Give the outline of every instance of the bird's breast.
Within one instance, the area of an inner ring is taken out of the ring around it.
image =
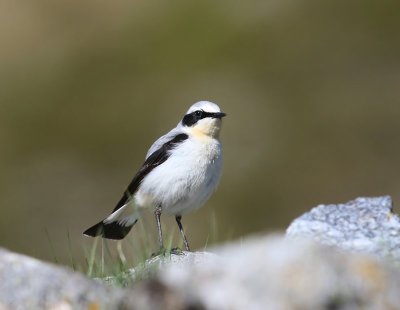
[[[172,150],[168,159],[162,164],[149,173],[143,181],[136,196],[136,203],[150,205],[154,206],[160,204],[165,212],[175,214],[183,213],[202,206],[214,190],[218,183],[220,178],[222,167],[222,157],[221,146],[218,140],[214,139],[201,139],[189,138]]]

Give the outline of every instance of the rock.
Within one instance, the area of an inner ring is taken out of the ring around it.
[[[62,310],[89,309],[117,309],[119,301],[123,294],[122,290],[108,288],[78,273],[22,255],[13,253],[4,249],[0,249],[0,310],[12,310],[27,309],[31,310],[42,309]]]
[[[172,264],[160,272],[154,283],[164,291],[163,296],[173,293],[182,304],[195,306],[199,309],[272,309],[276,310],[291,309],[334,309],[338,310],[367,309],[400,309],[400,272],[372,257],[356,253],[347,253],[309,241],[287,240],[282,236],[256,238],[223,247],[217,251],[218,259],[212,258],[200,264]],[[150,284],[145,282],[134,288],[144,290],[144,286]],[[162,309],[153,304],[154,308],[148,307],[142,309]]]
[[[292,222],[286,233],[289,238],[310,238],[323,244],[332,246],[336,246],[344,250],[367,253],[398,263],[400,262],[400,221],[398,216],[392,212],[393,210],[391,198],[387,196],[372,198],[358,198],[352,201],[342,204],[319,205],[301,216]]]
[[[182,266],[187,265],[201,265],[208,262],[219,258],[216,254],[208,252],[193,252],[183,251],[177,255],[174,254],[165,256],[159,255],[150,259],[146,263],[146,267],[151,269],[154,268],[160,269],[168,265]]]
[[[170,310],[199,309],[300,309],[370,310],[381,309],[400,309],[400,272],[382,261],[364,254],[346,252],[309,241],[287,239],[281,236],[259,237],[245,240],[215,249],[216,254],[204,253],[187,253],[177,256],[157,257],[147,261],[147,267],[155,271],[152,277],[138,281],[131,287],[123,290],[115,287],[108,287],[72,271],[3,250],[0,251],[0,309],[111,309],[128,310],[132,309],[149,310],[163,309]]]
[[[205,309],[203,305],[199,302],[195,301],[191,298],[187,296],[186,291],[182,290],[178,290],[161,282],[158,278],[154,278],[139,282],[131,290],[127,290],[127,292],[121,303],[119,310],[129,310],[133,309],[144,310],[190,310]]]
[[[218,259],[218,256],[209,252],[193,252],[183,251],[178,254],[173,254],[159,255],[151,258],[139,265],[126,271],[125,273],[118,275],[119,277],[111,276],[95,279],[109,285],[129,286],[138,281],[145,279],[153,278],[157,272],[171,265],[177,266],[194,265],[200,265],[209,261],[212,260]]]
[[[390,253],[392,259],[398,262],[399,218],[392,213],[390,197],[376,198],[360,198],[346,204],[318,206],[292,223],[285,235],[255,237],[215,248],[213,254],[206,252],[184,252],[180,255],[160,256],[150,259],[144,264],[126,273],[127,279],[133,279],[132,286],[122,289],[91,280],[73,271],[0,249],[0,310],[37,309],[90,309],[146,310],[225,309],[269,309],[280,310],[293,309],[376,310],[385,309],[400,310],[400,270],[382,258]],[[116,280],[110,277],[106,279],[109,284]]]

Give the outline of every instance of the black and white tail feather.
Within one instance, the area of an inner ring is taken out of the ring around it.
[[[84,231],[84,235],[93,237],[100,236],[104,238],[118,240],[123,239],[130,231],[133,226],[141,216],[142,212],[134,209],[133,200],[133,196],[137,190],[143,178],[155,168],[167,160],[173,147],[189,137],[185,134],[178,134],[168,141],[147,157],[144,163],[131,182],[111,214],[107,218]],[[168,134],[170,136],[172,132]]]

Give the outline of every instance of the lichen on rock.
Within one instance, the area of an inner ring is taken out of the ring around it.
[[[396,263],[400,261],[400,217],[393,212],[392,199],[388,196],[370,198],[366,197],[361,197],[343,204],[336,204],[320,205],[314,208],[293,221],[286,231],[286,235],[290,238],[309,238],[326,245],[335,246],[344,250],[358,252],[369,253],[379,257]]]

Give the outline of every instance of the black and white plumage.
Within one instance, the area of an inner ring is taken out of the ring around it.
[[[215,190],[219,182],[222,169],[222,152],[219,134],[221,127],[221,120],[225,115],[216,104],[206,101],[200,101],[191,106],[179,124],[168,133],[155,141],[148,151],[144,163],[128,186],[123,195],[111,214],[104,220],[86,230],[84,234],[88,236],[99,236],[110,239],[123,239],[141,216],[144,210],[150,208],[155,212],[159,234],[160,247],[163,247],[160,219],[161,214],[173,215],[175,216],[187,250],[190,249],[181,224],[182,215],[199,208],[204,204]]]

